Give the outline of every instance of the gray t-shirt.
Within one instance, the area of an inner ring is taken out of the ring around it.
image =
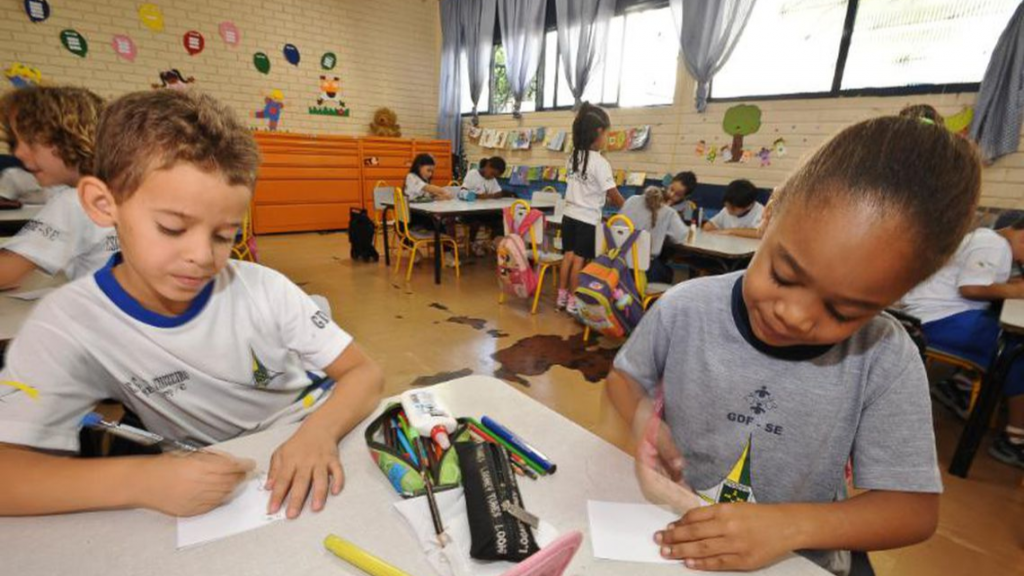
[[[656,257],[661,254],[666,238],[673,243],[680,244],[685,241],[688,231],[679,214],[669,206],[662,206],[659,210],[656,225],[652,226],[652,215],[646,204],[642,193],[628,198],[619,212],[630,218],[636,229],[649,231],[651,235],[651,254]]]
[[[938,493],[942,488],[937,462],[930,402],[925,371],[917,350],[900,325],[886,314],[875,318],[845,341],[831,346],[770,347],[754,337],[742,296],[743,272],[689,281],[670,289],[645,317],[615,359],[614,367],[639,382],[652,396],[663,382],[666,421],[687,461],[686,479],[707,501],[754,501],[764,503],[805,502],[831,502],[845,497],[844,467],[852,456],[854,481],[857,488]],[[836,573],[845,573],[845,556],[835,551],[805,552],[808,557]]]

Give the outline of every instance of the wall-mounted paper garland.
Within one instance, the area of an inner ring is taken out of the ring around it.
[[[253,57],[254,66],[261,74],[268,74],[272,65],[269,58],[264,52],[256,52]]]
[[[164,29],[164,18],[162,12],[159,7],[154,4],[147,3],[141,5],[138,10],[139,17],[142,24],[151,30],[160,32]]]
[[[121,58],[133,63],[137,55],[137,48],[133,40],[128,35],[116,35],[112,37],[112,46],[115,53]]]
[[[219,23],[218,30],[220,35],[225,44],[231,47],[235,47],[241,42],[241,34],[235,23],[228,21]]]
[[[298,66],[301,56],[298,48],[293,44],[284,44],[283,50],[283,54],[286,61],[294,66]]]
[[[50,7],[47,0],[24,0],[24,9],[30,21],[38,23],[47,20],[50,15]]]
[[[337,56],[332,52],[327,52],[322,55],[320,63],[323,70],[333,70],[337,63]]]
[[[84,58],[88,51],[88,44],[85,38],[78,31],[71,29],[65,29],[60,34],[61,42],[66,49],[77,56]]]
[[[202,34],[195,30],[190,30],[183,35],[183,44],[186,51],[190,56],[194,56],[202,52],[205,46],[205,40]]]

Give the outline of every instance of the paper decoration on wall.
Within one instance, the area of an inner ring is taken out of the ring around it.
[[[255,118],[267,119],[267,128],[271,131],[276,131],[284,106],[284,96],[282,90],[276,89],[271,91],[269,95],[265,96],[263,109],[255,112]]]
[[[164,28],[164,17],[159,7],[154,4],[147,3],[140,6],[138,12],[139,17],[142,24],[151,30],[156,31],[162,31]]]
[[[350,112],[343,101],[339,97],[339,85],[340,79],[336,76],[330,77],[321,75],[319,82],[319,94],[316,101],[318,106],[308,108],[310,114],[345,117],[349,116]],[[330,105],[323,105],[326,103]]]
[[[195,82],[194,76],[184,77],[182,73],[177,69],[171,69],[159,72],[160,84],[151,84],[152,89],[167,89],[183,91],[189,87],[188,85]]]
[[[625,131],[619,130],[615,130],[607,132],[606,143],[606,150],[611,151],[620,151],[626,149],[626,135]]]
[[[42,81],[42,73],[37,69],[19,62],[15,62],[8,67],[4,74],[14,88],[22,88],[37,85]]]
[[[625,184],[629,186],[643,186],[646,180],[647,176],[645,172],[631,172],[627,175]]]
[[[562,151],[565,144],[566,138],[566,131],[562,130],[554,134],[548,141],[547,146],[546,146],[548,150],[557,151]]]
[[[738,162],[742,154],[743,146],[743,137],[757,132],[761,125],[761,110],[756,105],[737,105],[728,109],[724,115],[722,125],[725,132],[733,137],[729,162]]]
[[[112,38],[112,46],[115,53],[119,57],[133,63],[137,55],[137,48],[133,40],[128,35],[114,35]]]
[[[382,137],[401,137],[401,128],[397,120],[397,114],[389,108],[383,107],[378,109],[374,113],[373,120],[369,126],[371,134]]]
[[[24,0],[24,9],[30,21],[38,23],[47,20],[50,15],[50,7],[47,0]]]
[[[472,140],[480,140],[483,130],[478,126],[469,126],[467,133],[468,137]]]
[[[760,166],[762,167],[771,166],[771,150],[763,146],[757,154],[757,155],[760,160]]]
[[[630,151],[635,151],[644,149],[648,143],[650,138],[651,127],[648,125],[631,128],[627,131],[627,149]]]
[[[261,73],[265,74],[269,73],[271,66],[270,58],[264,52],[255,52],[253,58],[254,67]]]
[[[298,66],[301,58],[300,53],[298,49],[295,45],[289,43],[284,45],[283,50],[283,54],[286,61],[294,66]]]
[[[718,154],[718,149],[713,145],[708,147],[707,152],[705,156],[706,161],[713,164],[717,160]]]
[[[753,156],[753,152],[749,149],[744,149],[740,159],[740,163],[748,163]]]
[[[706,141],[702,139],[703,140],[699,140],[695,148],[695,153],[697,156],[704,157],[706,153],[707,146]]]
[[[205,46],[205,40],[202,34],[195,30],[189,30],[183,36],[183,44],[186,51],[191,57],[202,52]]]
[[[773,143],[773,148],[774,152],[777,157],[781,157],[785,156],[787,152],[785,138],[777,138]]]
[[[332,52],[327,52],[322,55],[320,62],[321,68],[324,70],[333,70],[337,63],[337,56]]]
[[[496,139],[494,143],[494,147],[500,149],[506,148],[508,142],[509,132],[503,131],[499,131]]]
[[[965,106],[961,111],[953,115],[945,117],[944,122],[947,129],[954,133],[966,136],[973,120],[974,112],[973,107]]]
[[[546,141],[546,128],[540,127],[532,130],[531,142],[535,143],[540,143]]]
[[[512,138],[510,148],[514,150],[525,150],[530,148],[531,144],[531,129],[521,129],[512,132]]]
[[[88,44],[84,36],[74,29],[65,29],[60,34],[61,42],[68,51],[77,56],[84,58],[88,51]]]
[[[733,161],[732,148],[728,145],[723,145],[719,151],[718,156],[722,161],[727,163]]]
[[[228,21],[223,21],[218,26],[218,32],[224,43],[231,47],[235,47],[241,42],[241,34],[235,23]]]

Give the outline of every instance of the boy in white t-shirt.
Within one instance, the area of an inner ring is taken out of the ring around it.
[[[748,179],[733,180],[727,187],[724,196],[724,209],[702,225],[705,231],[715,231],[727,234],[755,238],[759,236],[757,231],[763,214],[764,206],[756,201],[757,195],[757,188]]]
[[[111,103],[99,123],[95,176],[84,177],[78,186],[87,213],[101,226],[116,226],[122,248],[102,270],[62,287],[42,301],[9,347],[0,383],[0,469],[5,470],[5,488],[0,493],[0,515],[32,515],[139,506],[179,516],[197,515],[225,502],[253,465],[224,454],[203,453],[92,459],[68,458],[79,450],[79,422],[102,399],[121,401],[149,430],[170,439],[207,445],[286,423],[304,422],[274,453],[268,465],[269,513],[275,513],[287,499],[287,516],[297,517],[309,493],[314,512],[323,509],[328,493],[338,494],[344,481],[337,442],[377,405],[382,385],[381,371],[307,295],[281,274],[256,264],[227,259],[250,202],[260,157],[253,137],[228,108],[199,93],[164,90],[131,93]],[[313,381],[305,371],[323,371],[329,379]]]
[[[1024,298],[1024,282],[1010,280],[1013,264],[1024,261],[1024,219],[1019,219],[1011,225],[997,230],[980,228],[965,236],[953,258],[941,269],[908,293],[902,300],[904,311],[921,320],[929,347],[969,360],[982,367],[988,367],[995,354],[1000,330],[998,315],[991,307],[992,302],[1012,298]],[[1007,374],[1004,392],[1008,399],[1008,420],[1006,429],[990,448],[990,455],[1002,462],[1024,468],[1024,362],[1016,361]],[[965,419],[969,410],[973,375],[958,373],[952,378],[938,382],[931,388],[934,397]]]
[[[86,89],[70,87],[31,87],[12,91],[0,99],[0,123],[15,155],[42,186],[47,187],[51,198],[35,217],[26,224],[0,251],[0,289],[15,287],[35,269],[52,275],[62,271],[71,279],[82,277],[100,268],[118,248],[116,231],[98,226],[86,215],[74,188],[81,177],[92,173],[95,131],[103,100]]]
[[[578,284],[578,276],[586,261],[595,257],[595,241],[596,227],[602,224],[602,210],[609,198],[615,207],[621,207],[625,201],[618,190],[610,164],[599,152],[603,147],[611,123],[608,115],[602,108],[583,102],[573,123],[573,150],[567,163],[567,187],[565,197],[566,202],[561,229],[564,258],[560,269],[559,284],[556,305],[574,315],[579,313],[573,292]]]

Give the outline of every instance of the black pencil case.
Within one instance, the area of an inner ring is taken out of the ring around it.
[[[508,453],[504,447],[491,443],[456,443],[455,447],[461,472],[471,536],[470,557],[481,560],[502,560],[516,562],[522,561],[539,550],[530,526],[515,514],[526,514],[516,478],[510,464]]]

